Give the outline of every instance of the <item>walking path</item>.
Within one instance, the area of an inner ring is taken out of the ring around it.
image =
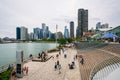
[[[31,61],[25,64],[24,65],[24,66],[28,66],[29,67],[29,71],[27,76],[26,74],[23,78],[19,78],[16,80],[81,80],[80,78],[80,74],[79,70],[80,71],[79,67],[78,60],[75,60],[75,69],[69,69],[68,63],[69,65],[73,60],[74,62],[73,57],[76,53],[77,55],[77,51],[76,50],[71,48],[72,49],[68,48],[68,50],[64,50],[66,51],[60,55],[58,59],[57,59],[56,56],[53,60],[52,58],[46,62],[33,62]],[[62,67],[61,72],[61,73],[60,75],[58,70],[55,71],[54,67],[55,63],[57,60],[58,60],[59,60],[60,63]],[[59,53],[57,52],[53,53],[48,54],[50,55],[53,55],[54,56]],[[64,54],[67,54],[67,58],[64,58]]]

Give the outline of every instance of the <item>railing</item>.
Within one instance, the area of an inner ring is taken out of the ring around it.
[[[4,72],[5,71],[10,67],[13,65],[14,67],[15,62],[11,62],[13,63],[10,63],[0,66],[0,73]]]
[[[120,58],[115,56],[116,57],[109,58],[111,59],[104,60],[104,61],[99,63],[93,67],[93,69],[90,74],[89,80],[93,80],[93,78],[97,72],[106,67],[112,65],[116,63],[119,63],[120,62]]]

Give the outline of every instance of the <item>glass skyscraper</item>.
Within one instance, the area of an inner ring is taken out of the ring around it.
[[[17,27],[16,30],[16,39],[19,40],[21,39],[20,31],[20,27]]]
[[[67,28],[67,26],[65,26],[64,34],[64,38],[69,38],[69,32]]]

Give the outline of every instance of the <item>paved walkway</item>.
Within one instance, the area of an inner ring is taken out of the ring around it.
[[[80,71],[78,63],[78,60],[75,60],[75,69],[69,69],[68,64],[72,62],[73,60],[73,56],[78,52],[74,49],[67,49],[69,50],[65,50],[64,54],[62,53],[59,57],[59,59],[56,58],[52,59],[52,57],[49,61],[45,62],[33,62],[31,61],[25,64],[24,65],[24,66],[28,66],[29,68],[29,70],[28,75],[27,75],[22,78],[18,78],[17,80],[80,80],[80,74],[79,70]],[[61,74],[57,74],[60,73],[56,70],[55,72],[54,67],[55,63],[58,59],[62,67],[61,72]],[[49,55],[51,55],[56,56],[54,55],[58,54],[58,52],[54,53],[50,53]],[[64,55],[65,54],[67,54],[67,58],[65,60]]]

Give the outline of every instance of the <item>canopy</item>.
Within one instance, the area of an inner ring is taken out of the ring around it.
[[[101,37],[104,38],[113,38],[118,37],[118,36],[110,32],[105,34]]]

